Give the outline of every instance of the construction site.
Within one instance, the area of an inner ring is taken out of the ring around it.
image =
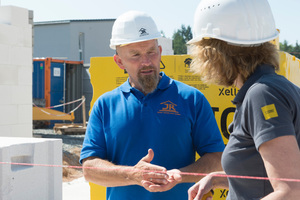
[[[81,149],[89,119],[90,110],[99,96],[121,85],[129,76],[124,70],[120,70],[114,61],[113,56],[115,52],[107,45],[110,38],[111,30],[115,19],[83,20],[65,20],[33,23],[34,13],[28,9],[14,6],[0,6],[0,91],[5,97],[0,99],[0,199],[7,200],[47,199],[52,200],[76,200],[71,194],[70,184],[79,179],[83,182],[86,199],[78,196],[82,200],[88,200],[105,199],[106,195],[105,187],[84,181],[81,165],[79,161]],[[159,43],[163,46],[161,70],[173,78],[200,90],[207,98],[212,108],[225,144],[227,144],[229,137],[228,125],[232,122],[235,109],[231,102],[238,91],[233,87],[224,87],[203,83],[198,76],[189,71],[191,60],[191,55],[173,55],[172,39],[160,38]],[[300,87],[300,60],[287,52],[279,51],[280,69],[279,73],[295,84]],[[216,190],[213,200],[221,200],[226,199],[226,190]],[[279,38],[270,41],[279,48]],[[93,35],[101,35],[101,37],[93,37]],[[64,194],[64,186],[68,191]],[[77,192],[81,188],[76,188]]]

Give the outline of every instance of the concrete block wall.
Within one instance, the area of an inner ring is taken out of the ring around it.
[[[62,200],[62,168],[49,165],[62,165],[62,141],[59,139],[52,139],[32,138],[32,71],[33,67],[32,54],[32,26],[33,12],[26,9],[13,6],[0,6],[0,200],[12,200],[16,199],[29,200],[35,199],[50,200]],[[17,165],[12,163],[26,163],[29,165]],[[38,166],[38,164],[47,165],[49,166]]]
[[[32,56],[32,26],[29,21],[29,18],[33,15],[26,9],[13,6],[0,6],[0,136],[17,137],[32,137]]]
[[[162,55],[174,55],[174,52],[172,43],[172,39],[167,38],[163,37],[159,38],[158,39],[159,46],[160,44],[162,47]]]
[[[0,162],[7,163],[25,163],[29,165],[7,164],[0,164],[0,200],[62,200],[62,168],[51,166],[52,165],[62,165],[62,143],[61,139],[24,138],[19,137],[15,138],[9,137],[0,137]],[[47,165],[45,166],[37,166],[39,165]]]

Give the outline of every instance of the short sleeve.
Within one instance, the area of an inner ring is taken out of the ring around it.
[[[295,135],[295,131],[293,125],[291,107],[287,98],[283,93],[265,84],[254,84],[248,91],[244,101],[246,106],[244,115],[246,116],[246,124],[245,129],[249,129],[249,132],[254,140],[257,151],[259,147],[263,143],[281,136],[290,135]]]
[[[101,106],[99,98],[94,105],[91,112],[89,119],[89,121],[85,135],[84,141],[83,142],[83,146],[81,152],[80,159],[80,163],[82,163],[82,160],[89,157],[93,156],[98,157],[104,159],[106,159],[106,146],[104,133],[103,128],[103,120],[101,114]]]
[[[215,118],[213,112],[213,111],[209,103],[202,93],[200,97],[196,103],[198,105],[195,105],[196,111],[196,120],[193,128],[192,131],[193,142],[197,152],[200,156],[204,155],[206,153],[219,152],[223,152],[225,146],[220,132]]]

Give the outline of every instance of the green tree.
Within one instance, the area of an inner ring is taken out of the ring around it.
[[[293,46],[288,44],[287,40],[283,40],[285,41],[282,43],[280,43],[280,50],[283,51],[288,52],[292,52],[293,48]]]
[[[296,57],[300,59],[300,45],[299,45],[297,40],[294,49],[293,47],[293,52],[290,53],[294,55],[296,56]]]
[[[165,36],[166,38],[164,31],[161,30],[160,32],[164,38]]]
[[[285,39],[283,43],[280,43],[280,50],[288,53],[297,57],[298,58],[300,58],[300,44],[299,46],[298,41],[296,41],[296,45],[295,46],[291,45],[290,46],[286,40]]]
[[[189,26],[185,27],[185,25],[182,25],[181,28],[174,32],[173,37],[173,45],[174,53],[175,55],[182,54],[187,54],[187,48],[186,43],[190,40],[192,39],[192,34],[191,27]]]
[[[296,46],[294,47],[294,51],[299,52],[300,52],[300,44],[299,46],[298,41],[296,41]]]

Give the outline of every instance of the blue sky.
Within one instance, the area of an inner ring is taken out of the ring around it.
[[[153,17],[156,22],[159,29],[165,33],[166,37],[171,38],[174,32],[178,29],[180,29],[182,24],[186,26],[190,25],[193,29],[193,18],[195,10],[200,0],[151,0],[146,1],[128,0],[0,0],[1,6],[10,5],[22,7],[34,11],[34,22],[73,19],[115,19],[121,14],[129,10],[138,10],[146,12]],[[299,22],[300,18],[300,0],[269,0],[269,3],[273,12],[277,28],[280,29],[280,42],[287,40],[289,44],[295,45],[296,41],[300,42],[300,26]]]

